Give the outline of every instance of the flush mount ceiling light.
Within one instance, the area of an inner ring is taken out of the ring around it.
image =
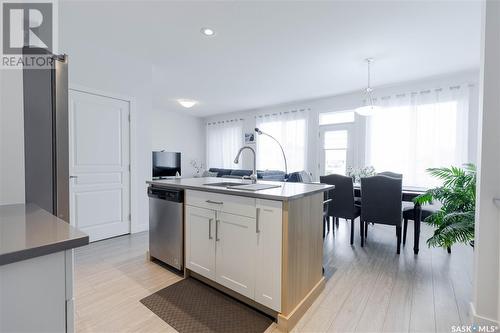
[[[178,99],[177,102],[182,106],[185,108],[190,108],[197,104],[198,102],[194,100],[184,99]]]
[[[215,36],[215,31],[213,29],[206,27],[204,27],[201,29],[201,33],[206,36],[210,37]]]
[[[373,61],[374,61],[373,58],[367,58],[365,60],[367,64],[367,87],[365,90],[367,105],[366,105],[359,107],[355,110],[359,115],[364,116],[370,116],[376,111],[380,109],[380,107],[374,105],[372,93],[373,91],[373,87],[372,89],[370,83],[371,85],[370,66]]]

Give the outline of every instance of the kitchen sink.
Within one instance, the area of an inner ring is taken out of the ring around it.
[[[255,183],[257,184],[247,183],[246,183],[224,182],[221,182],[217,183],[211,183],[203,184],[207,186],[212,186],[229,188],[241,190],[252,191],[257,191],[261,190],[274,188],[281,187],[280,185],[269,184]]]
[[[234,186],[247,185],[245,184],[234,182],[220,182],[216,183],[207,183],[202,185],[208,186],[225,187],[232,187]]]
[[[231,187],[239,190],[254,191],[256,191],[268,189],[282,187],[279,185],[256,183],[257,184],[244,184],[234,187],[235,186]]]

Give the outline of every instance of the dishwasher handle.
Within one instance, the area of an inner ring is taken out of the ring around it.
[[[149,187],[148,190],[148,197],[151,198],[170,201],[181,203],[183,202],[183,192],[182,190],[161,188]]]

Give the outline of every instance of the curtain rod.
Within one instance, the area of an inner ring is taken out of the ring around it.
[[[418,91],[414,91],[390,95],[386,95],[377,97],[374,97],[374,100],[380,99],[383,100],[387,100],[393,98],[393,97],[398,98],[403,98],[407,96],[408,95],[413,96],[421,94],[422,95],[427,94],[433,92],[437,92],[437,93],[441,92],[446,89],[446,88],[437,88],[433,89],[427,89]],[[457,90],[465,86],[469,88],[471,88],[475,87],[475,84],[471,83],[467,83],[463,84],[455,85],[447,87],[447,91],[448,90]]]
[[[236,119],[221,120],[209,122],[207,122],[207,125],[214,125],[228,123],[242,121],[246,120],[242,118],[234,118]]]
[[[287,111],[283,111],[270,113],[265,113],[257,115],[255,115],[255,118],[260,118],[274,116],[286,114],[300,112],[309,111],[312,109],[310,108],[304,108],[300,109],[295,109]]]

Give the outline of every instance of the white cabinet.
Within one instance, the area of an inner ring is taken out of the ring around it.
[[[279,311],[281,307],[281,278],[282,256],[282,203],[278,201],[265,200],[257,199],[256,208],[257,215],[256,226],[258,230],[257,237],[257,242],[255,274],[255,301],[275,310]]]
[[[214,280],[216,276],[215,273],[215,211],[207,209],[190,206],[186,206],[186,267],[191,270],[210,279]]]
[[[273,310],[280,312],[281,308],[282,225],[282,201],[256,199],[198,191],[186,191],[186,267],[190,270],[210,279]]]
[[[254,285],[256,250],[256,219],[222,212],[218,212],[217,224],[216,257],[216,282],[217,282],[249,298],[254,298]]]
[[[73,250],[67,250],[20,261],[0,266],[0,332],[47,332],[64,333],[73,332],[73,262]]]

